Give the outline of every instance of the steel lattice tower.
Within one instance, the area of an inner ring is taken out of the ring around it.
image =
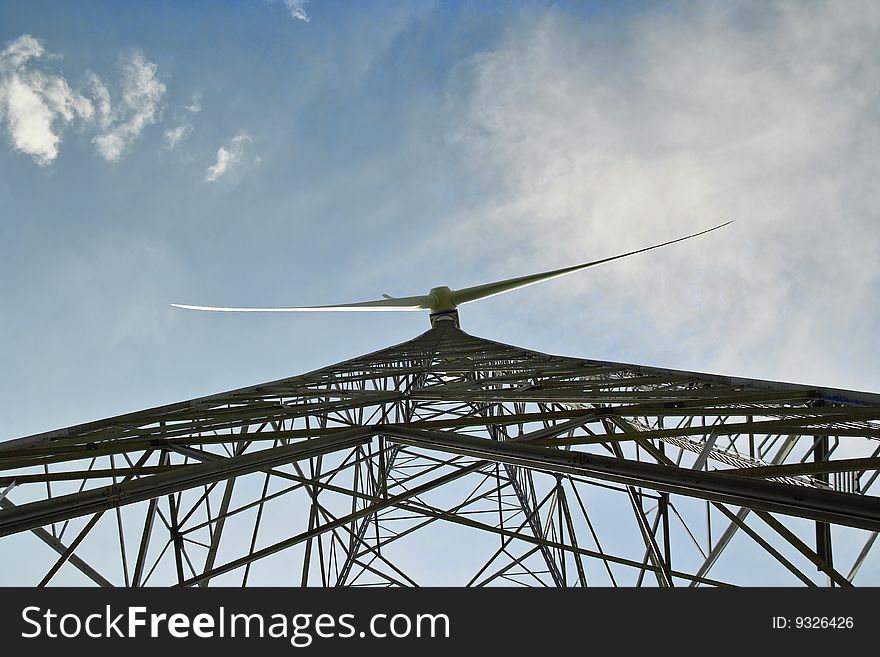
[[[548,355],[471,336],[449,321],[435,321],[434,327],[411,341],[304,375],[0,443],[0,546],[10,546],[5,566],[34,572],[34,583],[92,583],[100,585],[481,585],[594,586],[763,584],[850,585],[868,561],[880,526],[880,502],[875,495],[880,448],[880,395],[742,379]]]

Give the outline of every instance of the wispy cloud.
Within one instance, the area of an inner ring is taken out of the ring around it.
[[[199,92],[192,94],[190,104],[182,106],[182,111],[177,111],[173,112],[172,120],[178,125],[166,129],[163,134],[163,148],[167,150],[173,150],[185,140],[189,137],[194,128],[192,121],[194,115],[202,111],[201,100],[201,95]]]
[[[293,18],[305,22],[309,22],[310,18],[305,10],[305,5],[308,0],[283,0],[284,4]]]
[[[164,148],[170,150],[174,149],[176,147],[189,136],[193,128],[192,124],[183,124],[172,128],[166,129],[164,133]]]
[[[186,111],[193,114],[198,113],[202,111],[201,98],[201,93],[197,93],[192,96],[191,103],[183,108]]]
[[[206,182],[215,182],[221,178],[228,175],[244,163],[244,157],[248,146],[252,143],[252,139],[249,135],[242,133],[233,138],[225,145],[219,148],[216,155],[216,162],[211,166],[207,168],[204,180]],[[256,157],[255,162],[260,160]]]
[[[41,41],[26,33],[12,42],[0,54],[0,117],[14,149],[33,158],[41,166],[49,165],[57,158],[65,127],[73,123],[96,132],[93,141],[99,154],[108,161],[116,162],[147,125],[154,123],[160,118],[166,87],[156,76],[156,65],[139,53],[134,54],[122,65],[121,98],[114,107],[107,85],[93,72],[87,72],[88,93],[73,90],[61,72],[44,70],[50,62],[61,57],[47,53]]]
[[[156,76],[156,65],[145,59],[141,53],[134,53],[129,60],[124,63],[122,69],[122,100],[112,113],[113,120],[104,131],[93,140],[100,155],[110,162],[117,162],[131,143],[139,136],[146,126],[157,122],[161,115],[166,87]]]
[[[112,120],[112,106],[109,91],[103,82],[93,72],[89,71],[87,75],[95,109],[95,117],[96,124],[99,128],[104,129],[108,128]]]
[[[706,367],[738,374],[859,385],[852,376],[865,360],[843,362],[838,326],[847,317],[867,327],[880,325],[876,302],[880,272],[880,189],[877,185],[880,130],[875,90],[880,88],[880,10],[875,3],[743,3],[687,3],[675,11],[649,11],[640,17],[620,19],[611,39],[608,24],[586,29],[558,14],[517,25],[497,49],[480,54],[458,70],[450,88],[450,115],[458,118],[452,143],[461,149],[485,200],[462,229],[462,244],[490,244],[497,258],[510,258],[502,274],[572,264],[644,246],[734,218],[739,222],[711,236],[604,267],[530,293],[534,302],[588,308],[579,319],[597,336],[627,329],[635,358],[639,342],[683,346],[669,365]],[[840,345],[836,359],[830,345]]]
[[[25,34],[9,44],[0,54],[0,117],[15,150],[30,156],[41,166],[45,166],[56,160],[64,128],[76,119],[88,121],[93,118],[95,111],[90,99],[72,90],[62,75],[38,70],[34,67],[39,62],[50,58],[40,41],[30,35]]]

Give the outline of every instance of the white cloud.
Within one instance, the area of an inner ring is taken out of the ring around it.
[[[309,22],[310,19],[304,8],[307,0],[283,0],[284,4],[293,18],[305,22]]]
[[[226,145],[219,148],[217,152],[215,164],[206,169],[205,182],[214,182],[224,176],[228,175],[242,164],[247,146],[252,142],[252,138],[246,134],[241,134],[229,140]],[[259,162],[257,157],[255,163]]]
[[[21,69],[30,59],[37,59],[43,56],[45,52],[41,42],[30,34],[25,34],[13,41],[0,54],[0,59],[6,67],[13,69]]]
[[[109,91],[102,81],[93,72],[89,71],[87,75],[92,94],[95,107],[95,118],[97,126],[103,129],[109,128],[112,118],[112,106]]]
[[[186,139],[194,127],[189,124],[183,124],[172,128],[166,129],[164,133],[164,148],[171,150],[181,143],[185,139]]]
[[[558,15],[512,28],[498,49],[481,54],[459,68],[450,87],[450,110],[458,123],[452,142],[459,147],[485,202],[460,226],[462,248],[477,244],[508,260],[499,275],[511,275],[608,256],[690,232],[733,218],[739,222],[713,235],[593,270],[520,293],[553,309],[566,300],[567,313],[585,308],[577,320],[599,332],[627,331],[627,341],[665,347],[669,367],[698,364],[731,373],[879,388],[871,327],[880,326],[876,301],[880,276],[880,158],[880,128],[876,92],[880,85],[880,6],[875,3],[754,3],[686,3],[638,17],[611,19],[589,27]]]
[[[96,136],[93,140],[100,155],[110,162],[117,162],[128,147],[141,133],[145,127],[158,121],[163,107],[162,102],[167,87],[156,77],[157,66],[144,58],[142,54],[136,53],[122,66],[122,101],[112,112],[113,120],[102,133]]]
[[[39,62],[60,58],[46,52],[41,41],[26,33],[9,44],[0,54],[0,117],[15,150],[30,156],[41,166],[46,166],[57,158],[65,127],[76,122],[81,126],[96,130],[98,134],[92,139],[100,155],[110,162],[118,161],[128,147],[148,125],[159,121],[166,86],[156,78],[156,66],[137,52],[122,66],[121,99],[114,108],[109,90],[102,80],[92,72],[87,73],[89,96],[72,89],[62,74],[36,69]]]
[[[201,93],[197,93],[192,96],[191,104],[184,106],[184,110],[193,114],[201,112],[202,108],[201,101]]]
[[[86,122],[93,117],[94,109],[88,98],[72,90],[63,76],[34,70],[33,65],[39,60],[49,58],[40,41],[30,35],[25,34],[9,44],[0,54],[0,116],[15,150],[30,156],[42,167],[54,161],[57,157],[64,127],[78,118]]]

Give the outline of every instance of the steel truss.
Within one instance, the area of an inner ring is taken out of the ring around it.
[[[411,341],[297,377],[0,443],[0,530],[8,567],[34,573],[34,584],[161,585],[399,585],[668,586],[786,584],[850,586],[861,572],[879,575],[872,548],[880,528],[880,508],[875,483],[880,465],[880,395],[741,379],[547,355],[470,336],[448,322],[441,322]]]

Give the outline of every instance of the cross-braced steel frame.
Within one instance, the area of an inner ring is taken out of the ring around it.
[[[862,572],[877,581],[879,572],[873,548],[880,525],[880,506],[875,485],[880,465],[880,395],[741,379],[542,354],[468,335],[448,321],[410,341],[305,375],[0,443],[0,545],[7,548],[3,567],[33,573],[33,584],[91,582],[103,586],[183,585],[398,585],[669,586],[787,584],[850,586]]]

